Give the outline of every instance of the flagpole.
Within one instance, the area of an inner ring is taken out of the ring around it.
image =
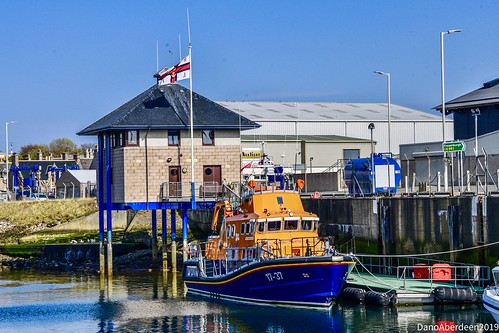
[[[193,118],[193,97],[192,78],[193,74],[192,67],[192,48],[190,34],[190,26],[189,11],[187,7],[188,38],[188,45],[190,65],[190,124],[190,129],[191,151],[191,192],[192,208],[195,208],[195,187],[194,166],[194,151]]]
[[[181,46],[181,36],[179,32],[179,38],[178,36],[179,44],[179,60],[182,61],[182,57]]]

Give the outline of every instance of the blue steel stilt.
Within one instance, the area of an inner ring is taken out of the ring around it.
[[[152,210],[151,213],[152,234],[151,237],[152,257],[152,266],[155,267],[157,266],[157,256],[158,252],[157,241],[157,221],[156,210]]]
[[[166,209],[161,209],[162,215],[162,260],[163,272],[166,274],[168,268],[167,261],[167,213]]]
[[[183,207],[182,212],[182,229],[183,249],[183,259],[184,263],[188,258],[187,255],[188,245],[187,247],[188,235],[188,226],[187,209]]]
[[[112,213],[111,206],[112,208],[111,199],[111,154],[110,139],[110,135],[108,134],[105,139],[105,153],[106,151],[105,165],[106,179],[105,177],[106,199],[106,207],[107,229],[107,272],[108,276],[112,276],[113,265],[112,244]]]
[[[176,213],[175,209],[171,209],[171,228],[172,252],[172,272],[176,272],[177,270],[177,261],[176,254],[177,256],[176,243]]]
[[[102,277],[105,273],[105,258],[104,235],[104,191],[102,190],[104,187],[104,170],[103,166],[104,154],[104,139],[103,134],[99,134],[98,137],[98,185],[98,205],[99,213],[98,211],[99,233],[99,272]]]

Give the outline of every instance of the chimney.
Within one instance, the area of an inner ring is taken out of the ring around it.
[[[16,154],[18,153],[12,153],[12,164],[15,166],[19,166],[19,155]]]

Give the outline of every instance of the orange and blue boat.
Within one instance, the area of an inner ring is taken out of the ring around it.
[[[258,167],[261,177],[249,177],[240,196],[231,191],[233,197],[219,202],[215,205],[211,227],[213,234],[203,243],[189,243],[189,259],[183,264],[183,279],[189,293],[243,302],[277,305],[321,307],[330,307],[340,292],[355,263],[350,256],[337,254],[329,239],[320,239],[318,232],[319,216],[304,210],[299,193],[304,184],[301,180],[291,185],[280,172],[282,168],[261,162]]]

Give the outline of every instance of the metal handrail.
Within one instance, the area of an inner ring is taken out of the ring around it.
[[[401,257],[379,256],[356,254],[355,257],[363,264],[357,266],[360,271],[367,270],[369,273],[376,274],[390,275],[400,277],[400,269],[407,270],[414,267],[427,267],[431,270],[434,264],[447,264],[451,267],[455,267],[454,273],[457,273],[457,281],[470,281],[465,272],[473,270],[473,274],[472,285],[483,288],[487,285],[491,278],[490,271],[490,267],[481,265],[473,265],[464,263],[440,260],[408,256]],[[478,270],[478,274],[474,273]]]

